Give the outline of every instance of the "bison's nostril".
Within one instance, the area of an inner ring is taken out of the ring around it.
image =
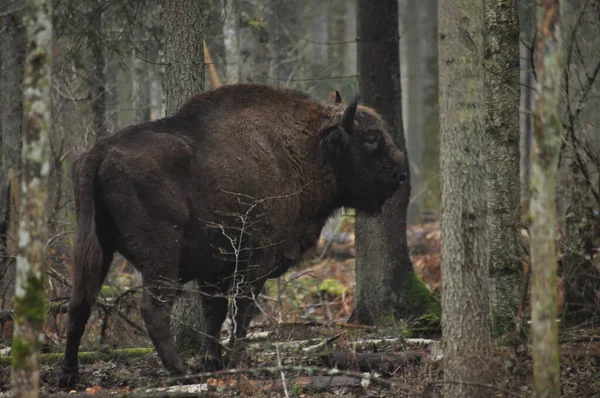
[[[407,176],[406,173],[399,173],[397,176],[397,180],[400,182],[404,182],[405,181]]]

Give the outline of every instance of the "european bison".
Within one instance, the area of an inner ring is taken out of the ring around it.
[[[207,337],[202,353],[206,368],[213,369],[223,366],[218,335],[227,314],[229,289],[234,282],[236,289],[235,339],[244,338],[253,313],[253,296],[261,290],[266,279],[279,276],[300,259],[303,253],[314,245],[327,218],[339,207],[352,207],[368,213],[379,213],[385,201],[395,193],[406,176],[405,158],[394,143],[381,117],[372,109],[358,105],[356,94],[347,107],[342,106],[339,94],[334,104],[322,105],[300,92],[261,85],[238,84],[195,95],[172,117],[129,127],[99,142],[73,162],[73,175],[77,230],[74,247],[73,290],[68,308],[69,320],[66,348],[60,382],[64,386],[75,384],[78,374],[78,349],[93,303],[107,274],[115,251],[119,252],[141,272],[145,288],[139,307],[150,337],[166,369],[175,373],[185,372],[185,367],[177,353],[169,329],[170,310],[179,284],[196,279],[201,289]]]

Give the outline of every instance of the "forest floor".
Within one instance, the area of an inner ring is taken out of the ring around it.
[[[309,397],[344,397],[440,396],[443,381],[439,323],[408,321],[388,329],[344,324],[354,306],[354,237],[349,226],[339,231],[324,255],[320,255],[325,243],[321,243],[313,259],[303,266],[268,284],[260,300],[262,313],[255,320],[249,334],[248,359],[239,372],[208,375],[187,381],[171,379],[165,372],[145,333],[136,307],[139,292],[123,295],[128,283],[135,286],[134,277],[123,277],[123,267],[111,277],[111,286],[102,292],[119,296],[118,311],[108,311],[103,307],[95,312],[82,343],[82,351],[96,351],[100,345],[106,352],[81,361],[81,383],[76,389],[69,391],[56,387],[60,354],[64,345],[64,315],[55,315],[49,323],[47,350],[58,354],[45,354],[41,372],[41,396],[131,396],[282,397],[286,396]],[[600,397],[600,330],[584,326],[561,331],[561,365],[562,395],[566,397]],[[493,360],[485,364],[493,378],[488,387],[494,397],[523,397],[531,395],[532,360],[525,338],[517,339],[511,336],[495,339]],[[439,223],[410,227],[408,235],[413,263],[417,272],[435,294],[439,294],[440,283],[439,258]],[[9,390],[9,366],[3,362],[0,369],[0,392]],[[192,369],[195,364],[193,357],[187,363]],[[145,347],[149,349],[127,349],[132,347]],[[332,367],[339,369],[334,373],[330,372]]]

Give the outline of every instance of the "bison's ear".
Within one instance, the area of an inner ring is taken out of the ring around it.
[[[342,102],[342,98],[340,93],[336,89],[335,94],[335,104],[341,104]]]
[[[325,148],[327,152],[333,155],[338,154],[339,150],[344,148],[348,146],[349,142],[349,137],[347,133],[342,129],[338,127],[330,131],[325,138]]]

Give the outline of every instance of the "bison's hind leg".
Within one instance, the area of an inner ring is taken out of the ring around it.
[[[88,277],[101,286],[107,274],[113,259],[114,249],[105,245],[104,248],[104,256],[102,262],[102,267],[99,275],[88,275],[77,277],[76,276],[68,306],[68,321],[67,338],[65,352],[58,383],[60,387],[72,388],[77,383],[79,378],[78,367],[78,354],[81,341],[86,325],[91,313],[91,309],[95,298],[90,296],[88,287],[83,283]]]
[[[173,302],[179,288],[179,263],[183,241],[183,227],[188,220],[187,208],[176,186],[168,185],[166,177],[162,186],[158,185],[161,180],[161,172],[149,157],[145,163],[138,158],[135,165],[129,163],[133,161],[117,149],[112,149],[105,158],[99,172],[99,178],[106,202],[118,230],[120,238],[119,249],[125,257],[141,271],[145,290],[139,307],[149,335],[164,366],[171,373],[180,374],[187,371],[176,351],[170,329],[170,315]]]

